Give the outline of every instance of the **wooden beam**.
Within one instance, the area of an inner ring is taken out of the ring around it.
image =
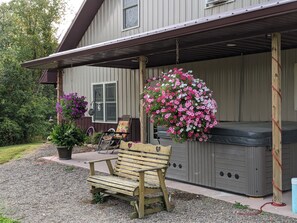
[[[57,93],[57,102],[60,102],[60,98],[63,94],[63,70],[58,70],[57,75],[57,89],[56,87]],[[62,122],[62,117],[58,112],[57,114],[57,122],[58,124]]]
[[[281,132],[282,134],[281,125],[281,33],[273,33],[272,36],[272,146],[273,168],[273,202],[277,204],[282,204],[282,143]]]
[[[147,125],[145,109],[143,105],[143,100],[140,100],[140,129],[141,143],[146,143],[147,141]],[[142,56],[140,56],[139,58],[139,62],[140,80],[140,95],[142,95],[144,89],[146,77],[146,57]]]

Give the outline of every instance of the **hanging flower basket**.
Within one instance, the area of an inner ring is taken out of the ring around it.
[[[76,94],[78,93],[70,93],[68,94],[64,94],[64,95],[60,97],[60,103],[57,103],[56,106],[56,111],[61,114],[64,120],[68,121],[72,121],[77,120],[84,116],[84,115],[87,110],[87,106],[88,102],[84,100],[87,98],[83,96],[81,96],[81,97]]]
[[[149,79],[144,89],[143,97],[144,105],[146,109],[146,113],[150,116],[150,120],[156,125],[169,127],[167,131],[175,142],[183,142],[187,140],[194,140],[205,141],[208,139],[207,134],[211,128],[217,125],[217,122],[215,114],[217,111],[217,106],[216,102],[212,97],[212,92],[202,80],[194,78],[190,71],[184,73],[182,69],[175,68],[167,73],[164,73],[158,78]]]

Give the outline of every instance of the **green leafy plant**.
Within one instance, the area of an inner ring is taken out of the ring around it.
[[[104,201],[104,194],[99,192],[95,193],[94,192],[93,198],[93,202],[96,203],[103,203]]]
[[[244,205],[239,202],[235,202],[235,204],[233,204],[233,207],[237,209],[248,209],[249,206],[248,205]]]
[[[0,222],[3,223],[18,223],[20,222],[6,217],[4,217],[0,212]]]
[[[102,132],[99,132],[95,133],[92,137],[92,144],[98,144],[99,141],[103,133]]]
[[[74,171],[75,168],[72,166],[68,166],[63,169],[67,172],[71,172]]]
[[[88,144],[98,144],[99,141],[102,135],[102,134],[101,132],[97,132],[97,133],[92,134],[94,135],[88,136],[86,137],[86,141],[84,141]]]
[[[85,140],[85,135],[82,130],[77,127],[72,123],[62,123],[55,126],[54,126],[53,130],[50,135],[50,140],[51,138],[52,143],[58,146],[65,146],[69,149],[73,148],[76,144],[78,146],[83,144]]]

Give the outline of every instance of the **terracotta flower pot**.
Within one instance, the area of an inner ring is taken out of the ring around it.
[[[72,148],[70,148],[70,149],[65,146],[57,146],[58,153],[60,161],[61,160],[70,160],[72,156]]]

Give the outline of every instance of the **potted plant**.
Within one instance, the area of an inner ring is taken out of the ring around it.
[[[58,150],[59,158],[60,159],[66,160],[71,159],[72,154],[72,150],[75,145],[79,146],[83,144],[85,140],[85,135],[82,130],[77,127],[72,123],[62,123],[57,125],[53,128],[53,130],[50,136],[52,143],[56,145]]]
[[[70,94],[65,94],[60,98],[60,102],[56,104],[56,109],[57,113],[60,113],[63,119],[61,123],[55,126],[52,131],[50,137],[53,143],[57,146],[59,157],[61,159],[71,159],[72,151],[73,147],[76,145],[78,146],[83,144],[85,140],[85,134],[75,125],[75,121],[79,119],[84,116],[84,114],[87,110],[87,105],[88,103],[84,100],[87,99],[83,96],[79,97],[77,93],[68,93]]]

